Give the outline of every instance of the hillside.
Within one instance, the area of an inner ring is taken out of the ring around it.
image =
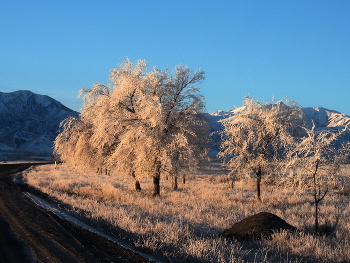
[[[66,107],[62,104],[49,96],[36,94],[30,91],[24,90],[6,93],[0,91],[0,148],[3,152],[4,150],[13,151],[28,151],[40,153],[52,153],[52,142],[57,135],[59,124],[62,120],[70,116],[78,116],[78,113]]]

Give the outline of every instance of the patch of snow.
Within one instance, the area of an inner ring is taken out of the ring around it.
[[[344,114],[342,114],[336,111],[327,109],[322,107],[306,107],[302,108],[304,114],[304,118],[307,124],[307,126],[312,127],[313,122],[315,126],[315,128],[324,127],[336,127],[345,126],[349,124],[350,124],[350,117]]]

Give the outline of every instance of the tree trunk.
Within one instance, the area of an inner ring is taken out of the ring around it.
[[[155,163],[156,167],[155,175],[153,177],[153,196],[160,196],[160,175],[161,163],[160,161],[156,161]]]
[[[260,202],[261,200],[261,186],[262,172],[260,166],[256,174],[257,178],[256,191],[256,197]]]
[[[176,175],[174,177],[173,186],[173,190],[178,190],[178,179]]]
[[[158,175],[154,175],[153,178],[153,194],[151,195],[156,196],[160,196],[160,177]]]
[[[142,190],[140,184],[139,180],[135,179],[135,190],[137,191],[141,191]]]
[[[178,170],[177,166],[175,166],[174,173],[173,178],[174,176],[173,181],[173,190],[178,190]],[[177,158],[178,160],[178,157]]]
[[[234,189],[234,181],[232,178],[229,183],[230,188],[233,189]]]
[[[319,229],[318,214],[318,206],[319,202],[323,200],[328,191],[328,187],[327,189],[324,193],[322,197],[321,195],[321,191],[317,184],[317,180],[316,176],[318,171],[319,165],[319,160],[316,161],[315,170],[313,174],[313,184],[315,207],[314,215],[315,217],[315,230],[317,233]]]
[[[140,183],[138,179],[136,177],[135,171],[132,171],[132,176],[134,179],[134,184],[135,182],[134,187],[134,189],[137,191],[141,191],[141,188]]]
[[[315,232],[317,233],[319,229],[318,214],[318,203],[319,203],[315,198],[315,209],[314,213],[315,219]]]

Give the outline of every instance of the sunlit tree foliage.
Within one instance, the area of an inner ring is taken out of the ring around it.
[[[62,125],[62,130],[55,142],[55,152],[65,161],[79,166],[102,167],[112,170],[114,174],[123,173],[130,174],[135,180],[135,188],[141,190],[138,179],[142,176],[150,176],[154,183],[153,195],[160,195],[160,175],[165,172],[176,180],[180,173],[195,168],[200,160],[205,158],[208,137],[208,128],[207,121],[202,113],[204,108],[203,98],[199,93],[199,89],[194,85],[204,80],[204,70],[193,71],[184,65],[177,66],[173,72],[163,71],[156,68],[149,72],[146,62],[142,60],[134,63],[127,58],[119,67],[112,70],[110,74],[110,83],[104,85],[97,83],[91,87],[80,91],[84,103],[80,119],[75,122],[70,121]],[[88,124],[88,129],[82,134],[80,127]],[[79,154],[84,152],[84,158]]]
[[[289,162],[287,167],[290,169],[295,169],[298,174],[299,181],[298,182],[306,192],[313,196],[314,204],[314,223],[316,232],[319,231],[319,204],[326,196],[330,192],[336,187],[339,187],[338,173],[340,172],[341,165],[348,161],[349,153],[349,143],[344,142],[340,145],[336,145],[336,144],[347,129],[346,126],[344,129],[336,131],[326,130],[316,131],[314,126],[310,129],[305,129],[306,134],[295,146],[293,151],[290,151]]]
[[[294,144],[295,134],[299,131],[303,123],[301,110],[296,103],[290,101],[273,103],[267,102],[259,102],[250,97],[246,97],[242,110],[232,117],[223,122],[222,142],[220,156],[226,158],[226,166],[231,172],[231,176],[235,177],[251,175],[256,179],[256,198],[261,201],[261,181],[264,175],[270,173],[274,173],[279,162],[284,159],[291,144]]]

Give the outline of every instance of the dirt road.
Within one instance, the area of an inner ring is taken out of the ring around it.
[[[24,193],[29,189],[25,186],[19,185],[13,182],[14,174],[26,169],[35,164],[0,164],[0,262],[46,262],[50,263],[61,262],[153,262],[145,258],[140,255],[90,231],[63,220],[54,214],[42,209],[34,204]]]

